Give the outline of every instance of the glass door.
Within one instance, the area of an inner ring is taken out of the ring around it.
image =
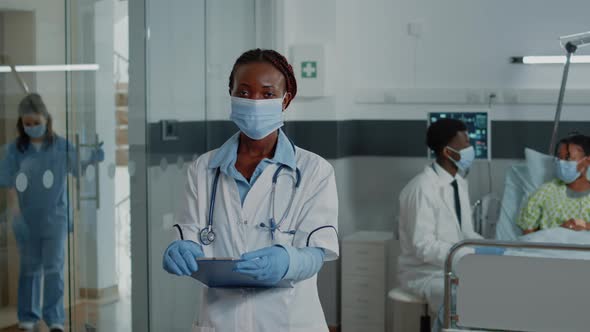
[[[0,331],[16,331],[20,327],[40,331],[56,330],[77,331],[131,331],[129,232],[129,178],[127,168],[126,108],[127,104],[127,1],[63,0],[33,1],[6,0],[0,4]]]
[[[126,39],[120,35],[126,33],[126,1],[68,0],[66,4],[66,58],[68,63],[78,65],[77,70],[68,71],[66,79],[67,101],[67,137],[74,147],[76,168],[69,184],[70,202],[73,212],[74,228],[69,246],[71,325],[74,331],[130,331],[131,327],[129,231],[129,205],[127,161],[125,148],[127,144],[126,113],[127,102]]]

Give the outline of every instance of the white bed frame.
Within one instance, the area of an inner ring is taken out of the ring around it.
[[[444,331],[448,332],[461,331],[487,331],[491,330],[548,332],[553,331],[590,331],[590,260],[581,259],[542,257],[546,250],[557,250],[565,252],[580,251],[590,252],[590,246],[526,242],[511,242],[476,240],[468,240],[459,243],[450,250],[445,266]],[[533,256],[530,250],[516,255],[467,255],[459,259],[457,253],[460,248],[497,247],[516,249],[536,249]],[[451,302],[453,286],[456,291],[456,312],[452,313]],[[463,330],[451,328],[455,325]]]

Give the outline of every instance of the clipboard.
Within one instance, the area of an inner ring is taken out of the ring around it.
[[[281,280],[278,284],[274,284],[264,281],[260,281],[246,275],[234,271],[235,265],[244,260],[229,258],[199,258],[198,261],[199,270],[192,275],[192,277],[210,288],[293,288],[292,282],[288,280]]]

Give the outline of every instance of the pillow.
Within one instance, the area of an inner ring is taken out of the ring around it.
[[[525,148],[525,155],[526,163],[531,182],[535,188],[536,188],[549,181],[555,178],[555,174],[554,157],[546,154],[541,153],[532,149]]]
[[[525,163],[511,166],[506,175],[505,186],[501,206],[499,221],[496,226],[496,239],[504,241],[516,241],[522,234],[522,230],[515,224],[519,216],[521,206],[529,194],[535,190],[532,184]]]

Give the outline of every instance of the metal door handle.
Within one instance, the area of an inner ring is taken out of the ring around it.
[[[80,203],[82,199],[80,190],[81,190],[80,182],[81,172],[81,164],[80,141],[79,134],[75,135],[76,158],[76,172],[77,176],[76,181],[77,203],[76,201],[77,209],[78,210],[80,210]]]
[[[81,154],[80,152],[81,148],[89,148],[96,149],[100,147],[100,142],[98,133],[95,135],[96,143],[92,144],[80,144],[79,134],[76,134],[76,143],[77,165],[77,172],[78,176],[77,183],[78,199],[77,206],[79,211],[80,207],[80,201],[85,200],[92,200],[96,201],[96,209],[100,209],[100,180],[99,161],[95,160],[93,161],[95,176],[95,192],[94,196],[82,196],[80,192],[80,177],[82,176],[81,167]]]

